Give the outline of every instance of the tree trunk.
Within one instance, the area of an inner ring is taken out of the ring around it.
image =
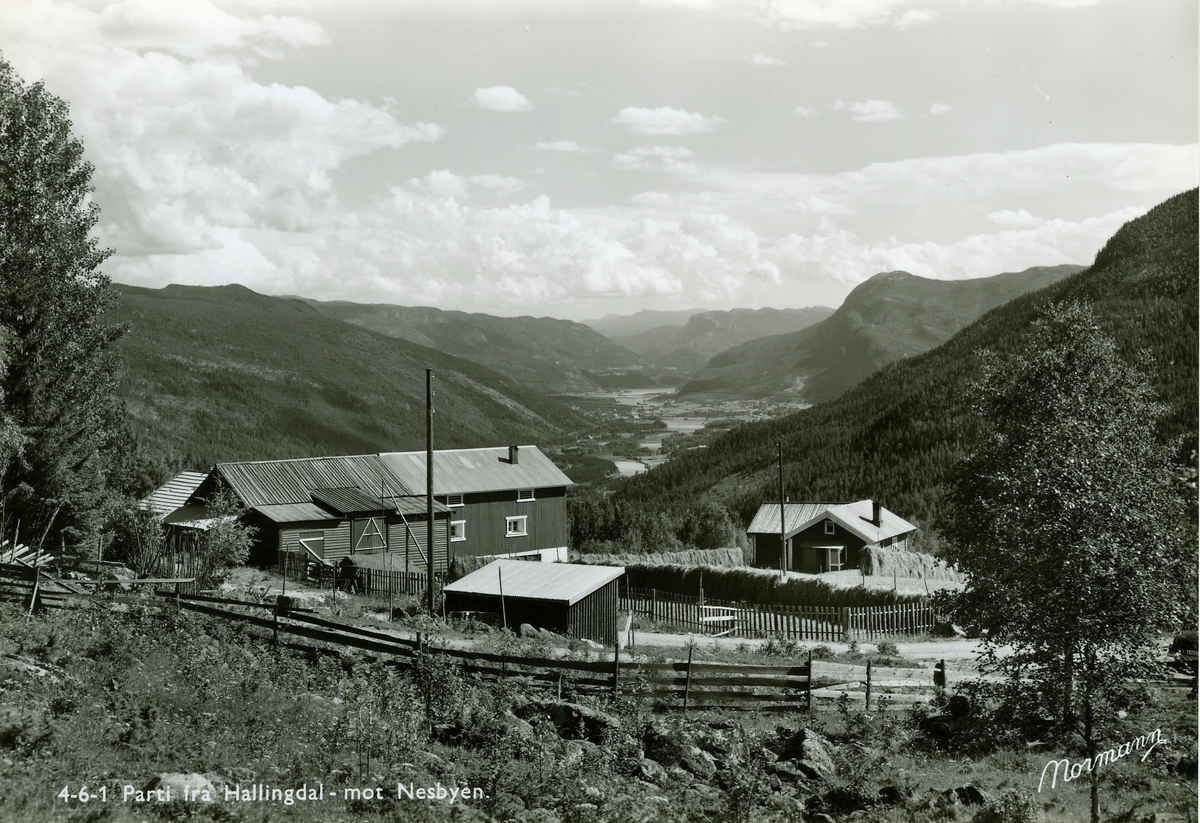
[[[1097,744],[1093,727],[1092,684],[1092,678],[1095,674],[1094,669],[1094,657],[1085,646],[1084,655],[1085,678],[1084,691],[1084,737],[1087,747],[1089,762],[1091,767],[1089,771],[1090,779],[1090,823],[1100,823],[1100,818],[1098,794],[1099,774],[1096,761],[1097,751]]]

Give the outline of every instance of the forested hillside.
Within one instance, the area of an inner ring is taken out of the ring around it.
[[[705,450],[690,453],[622,484],[615,498],[660,511],[688,506],[704,498],[726,501],[745,518],[763,501],[777,497],[776,444],[783,440],[786,492],[792,499],[837,501],[875,497],[903,516],[929,523],[940,513],[948,471],[970,447],[979,429],[968,408],[968,390],[980,376],[982,352],[1013,353],[1025,346],[1029,327],[1041,308],[1052,301],[1075,299],[1089,304],[1105,331],[1117,341],[1122,356],[1132,363],[1149,355],[1145,368],[1168,411],[1160,424],[1160,437],[1176,445],[1179,462],[1194,462],[1197,436],[1197,242],[1197,190],[1177,195],[1122,227],[1099,252],[1092,267],[989,312],[937,349],[890,365],[838,399],[774,421],[744,425],[728,433]]]
[[[888,363],[925,352],[944,341],[986,312],[1024,293],[1042,288],[1080,270],[1081,266],[1061,265],[962,280],[934,280],[899,271],[877,274],[855,288],[831,317],[804,330],[755,339],[717,355],[679,390],[682,395],[767,397],[786,391],[815,403],[834,399]]]
[[[486,314],[444,310],[436,308],[305,300],[326,316],[354,324],[364,328],[474,361],[526,386],[532,391],[549,394],[595,390],[604,382],[592,375],[637,370],[646,365],[643,359],[584,324],[547,317],[499,317]]]
[[[425,440],[425,367],[435,369],[435,437],[438,448],[537,442],[582,422],[567,406],[514,383],[473,362],[328,318],[300,300],[259,295],[241,286],[193,287],[173,285],[160,290],[121,286],[118,306],[105,317],[130,325],[119,345],[125,360],[119,389],[145,450],[169,467],[202,467],[219,460],[244,460],[423,448]]]

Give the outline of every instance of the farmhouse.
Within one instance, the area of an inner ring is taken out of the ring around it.
[[[608,645],[617,644],[618,580],[624,573],[624,568],[560,563],[529,563],[516,560],[497,560],[446,586],[443,591],[447,611],[486,612],[501,615],[511,629],[526,623],[567,636],[592,640]]]
[[[882,506],[878,501],[862,500],[844,504],[810,503],[788,503],[784,505],[784,568],[791,571],[818,573],[859,567],[861,550],[868,546],[906,550],[909,539],[916,530],[915,526]],[[754,566],[780,569],[781,531],[780,503],[762,504],[747,530],[754,547]]]
[[[567,560],[568,528],[566,509],[566,490],[573,482],[534,446],[510,446],[506,447],[445,450],[434,451],[434,496],[450,510],[451,548],[454,556],[496,557],[520,557],[524,559],[561,562]],[[420,452],[381,453],[380,460],[403,485],[424,496],[426,485],[426,453]]]
[[[427,536],[425,451],[216,464],[209,472],[186,472],[172,479],[142,503],[162,515],[164,524],[202,528],[208,515],[206,503],[219,486],[227,487],[249,511],[246,521],[257,529],[254,561],[272,563],[280,550],[334,563],[351,556],[386,555],[391,569],[419,572],[427,570]],[[536,560],[566,560],[567,537],[565,492],[571,481],[535,446],[434,451],[435,517],[431,556],[435,571],[445,571],[453,556],[515,556]]]

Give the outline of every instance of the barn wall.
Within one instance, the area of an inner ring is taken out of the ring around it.
[[[568,529],[566,509],[566,490],[562,487],[534,489],[534,501],[517,502],[517,489],[464,495],[464,506],[452,508],[451,519],[466,521],[466,540],[456,542],[451,546],[455,555],[485,556],[528,552],[568,546]],[[527,536],[506,537],[506,516],[527,516]]]
[[[611,646],[616,646],[618,637],[617,619],[618,611],[618,580],[614,580],[569,607],[569,621],[568,634],[573,637],[590,639]]]
[[[421,551],[427,551],[427,520],[423,517],[408,516],[406,530],[405,521],[398,517],[388,519],[388,548],[393,557],[393,567],[403,571],[406,552],[408,559],[408,570],[414,572],[425,572],[425,566]],[[433,551],[435,570],[441,572],[446,570],[448,563],[447,552],[448,520],[444,514],[438,513],[435,518],[434,544]]]

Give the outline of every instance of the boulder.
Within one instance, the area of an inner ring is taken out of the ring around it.
[[[620,723],[616,718],[600,710],[574,703],[549,699],[529,699],[515,707],[516,715],[526,720],[537,718],[547,718],[554,724],[560,736],[566,739],[584,739],[594,743],[603,743],[619,731]]]
[[[944,798],[952,804],[956,803],[965,806],[982,806],[991,799],[990,795],[971,784],[966,784],[959,787],[948,789],[941,793]]]
[[[812,779],[812,773],[804,768],[796,761],[780,761],[768,766],[768,770],[779,778],[784,780],[795,781],[801,781]]]
[[[635,775],[644,780],[656,785],[661,785],[662,781],[666,779],[667,775],[666,771],[663,766],[653,759],[645,758],[641,758],[638,762],[635,768]]]
[[[643,748],[646,756],[653,759],[666,766],[676,765],[680,763],[685,746],[691,745],[691,741],[685,733],[672,727],[661,721],[652,720],[645,727],[643,733]]]
[[[793,734],[783,746],[779,756],[779,760],[793,760],[811,779],[831,780],[836,774],[836,768],[832,756],[833,748],[829,741],[809,728],[802,728]]]
[[[540,630],[528,623],[522,623],[519,627],[519,635],[522,637],[540,639],[541,635]]]
[[[505,731],[508,736],[513,737],[522,741],[529,741],[535,738],[536,734],[531,724],[517,717],[510,711],[507,710],[498,717],[498,723]]]
[[[210,779],[199,773],[159,773],[142,790],[147,791],[164,789],[169,791],[172,800],[196,800],[202,802],[206,799],[215,801],[222,797]]]
[[[679,763],[684,768],[701,780],[710,780],[716,772],[716,767],[713,757],[707,752],[695,745],[689,745],[684,747]]]

